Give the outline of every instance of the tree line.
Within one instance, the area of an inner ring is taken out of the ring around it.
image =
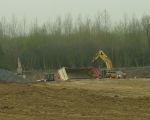
[[[146,66],[150,65],[150,15],[145,15],[140,18],[134,16],[130,18],[126,17],[121,21],[119,21],[116,24],[112,23],[109,14],[105,11],[98,14],[93,18],[80,16],[74,20],[71,15],[68,15],[63,18],[59,16],[54,22],[46,22],[42,24],[39,24],[37,19],[29,26],[24,18],[21,23],[17,21],[17,17],[13,16],[11,22],[7,22],[7,20],[3,16],[0,21],[0,68],[3,68],[13,70],[16,68],[17,62],[17,57],[19,56],[25,69],[46,69],[50,68],[53,69],[58,68],[63,66],[70,67],[78,67],[99,66],[104,67],[104,63],[99,61],[94,64],[91,62],[94,56],[99,49],[101,49],[109,56],[113,63],[113,67],[129,67]]]

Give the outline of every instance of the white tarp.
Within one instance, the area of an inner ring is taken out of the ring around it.
[[[60,69],[59,68],[58,73],[59,75],[61,80],[65,81],[69,79],[65,69],[65,67],[64,67]]]

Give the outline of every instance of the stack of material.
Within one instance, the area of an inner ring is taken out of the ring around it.
[[[65,81],[69,79],[68,76],[67,71],[66,73],[66,69],[67,68],[63,67],[62,68],[58,70],[58,73],[61,80]]]

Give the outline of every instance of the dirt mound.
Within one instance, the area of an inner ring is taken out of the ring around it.
[[[24,82],[22,83],[27,82],[28,82],[28,81],[19,76],[12,72],[7,70],[1,69],[0,70],[0,82]]]

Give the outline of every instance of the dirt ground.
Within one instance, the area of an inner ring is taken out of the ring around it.
[[[39,83],[22,84],[20,83],[0,83],[0,120],[150,120],[150,79],[137,79],[133,80],[131,79],[129,80],[91,80],[75,81],[61,82]]]

